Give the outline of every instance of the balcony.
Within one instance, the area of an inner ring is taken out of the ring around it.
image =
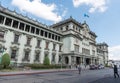
[[[41,48],[40,47],[36,47],[35,50],[36,53],[40,53],[41,52]]]
[[[11,61],[17,61],[17,58],[11,58]]]
[[[12,42],[11,45],[12,43],[11,48],[14,50],[18,50],[19,48],[20,43],[16,42]]]
[[[25,44],[25,46],[24,50],[27,51],[31,51],[31,47],[33,46]]]
[[[56,50],[53,50],[52,53],[54,55],[56,55]]]
[[[20,49],[19,48],[20,43],[16,42],[12,42],[11,45],[12,43],[11,48],[14,50]]]
[[[29,48],[33,47],[29,44],[25,44],[25,47],[31,47]]]
[[[23,58],[22,61],[25,62],[29,62],[31,60],[29,59]]]
[[[45,53],[49,53],[49,49],[47,48],[44,49]]]
[[[35,59],[34,61],[35,63],[39,63],[41,61],[39,59]]]
[[[52,49],[53,52],[56,52],[56,49]]]

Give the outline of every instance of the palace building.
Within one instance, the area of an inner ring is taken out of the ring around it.
[[[12,63],[13,62],[14,64],[14,62],[18,64],[25,63],[38,63],[42,64],[45,56],[48,56],[50,60],[50,64],[63,64],[67,65],[82,64],[87,64],[85,65],[94,64],[107,64],[108,62],[108,45],[105,43],[97,43],[96,40],[97,35],[92,31],[90,29],[87,23],[86,22],[82,23],[80,23],[71,17],[58,23],[54,24],[50,26],[43,24],[31,19],[26,16],[24,16],[1,6],[0,7],[0,50],[4,49],[4,53],[8,53],[10,55]]]

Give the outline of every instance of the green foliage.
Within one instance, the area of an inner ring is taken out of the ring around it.
[[[10,64],[10,58],[9,54],[5,53],[2,57],[1,60],[2,58],[1,63],[2,66],[3,64],[3,68],[8,68],[8,67]]]
[[[50,65],[50,61],[48,57],[49,56],[45,56],[43,64],[46,65]]]
[[[26,66],[31,68],[32,69],[57,69],[61,68],[61,65],[59,64],[53,65],[49,65],[37,64],[27,64]],[[66,68],[68,66],[64,66],[63,64],[62,68]]]

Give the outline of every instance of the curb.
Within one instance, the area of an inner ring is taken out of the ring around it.
[[[11,76],[24,75],[28,75],[39,74],[52,73],[59,72],[72,71],[77,71],[75,70],[57,70],[53,71],[47,71],[35,72],[31,72],[21,73],[17,73],[5,74],[0,74],[0,76]]]

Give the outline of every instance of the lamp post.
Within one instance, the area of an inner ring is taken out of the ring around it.
[[[3,54],[5,50],[5,48],[3,46],[0,50],[0,62],[1,64],[1,59]]]
[[[61,56],[61,71],[62,69],[62,65],[63,61],[62,63],[63,59],[63,56]]]

